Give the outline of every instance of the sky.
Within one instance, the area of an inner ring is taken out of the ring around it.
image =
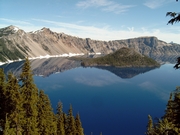
[[[175,12],[180,12],[180,2],[176,2],[176,0],[0,0],[0,28],[6,27],[10,25],[13,25],[27,32],[39,30],[45,27],[55,32],[62,33],[82,38],[90,38],[96,40],[101,40],[105,41],[126,39],[139,37],[144,36],[155,36],[159,39],[169,43],[169,42],[180,43],[180,23],[176,23],[173,25],[167,23],[171,17],[166,17],[166,13],[170,11]]]

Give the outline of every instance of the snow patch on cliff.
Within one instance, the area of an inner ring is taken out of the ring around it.
[[[42,59],[46,58],[49,59],[47,58],[60,57],[69,57],[78,56],[82,56],[85,54],[83,53],[68,53],[70,54],[64,53],[66,54],[54,55],[49,55],[41,56],[41,55],[38,57],[30,57],[29,60],[36,59]],[[16,60],[8,60],[5,62],[0,62],[0,66],[6,64],[7,64],[18,61],[22,61],[24,59],[20,59]]]
[[[16,33],[19,29],[19,28],[14,26],[14,29],[13,29]]]

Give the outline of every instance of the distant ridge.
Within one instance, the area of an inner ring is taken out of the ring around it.
[[[164,55],[167,56],[176,55],[180,55],[180,45],[172,43],[167,43],[163,41],[159,40],[155,37],[142,37],[123,40],[104,41],[94,40],[87,38],[80,38],[72,36],[62,33],[57,33],[52,31],[48,28],[43,28],[39,30],[32,32],[26,32],[15,26],[10,26],[0,29],[0,62],[6,62],[10,60],[16,60],[23,59],[26,57],[32,58],[44,56],[67,56],[70,54],[78,55],[89,54],[108,54],[114,52],[122,47],[126,47],[134,49],[135,51],[147,56],[152,57]]]

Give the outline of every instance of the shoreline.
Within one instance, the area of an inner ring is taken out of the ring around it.
[[[29,60],[38,59],[42,59],[47,58],[45,59],[56,57],[67,57],[80,56],[84,55],[84,53],[76,54],[78,53],[69,53],[69,54],[55,55],[49,55],[41,56],[41,55],[37,57],[32,57],[28,58]],[[17,60],[8,60],[5,62],[0,62],[0,66],[4,65],[5,64],[13,63],[14,62],[22,61],[25,59],[19,59]]]
[[[28,58],[29,60],[38,59],[42,59],[47,58],[45,59],[56,57],[69,57],[78,56],[82,56],[86,54],[82,53],[63,53],[65,54],[55,55],[49,55],[41,56],[41,55],[37,57],[32,57]],[[25,59],[19,59],[17,60],[8,60],[5,62],[0,62],[0,66],[4,65],[5,64],[13,63],[14,62],[22,61]],[[88,53],[88,55],[93,55],[91,54],[95,55],[99,55],[102,53]]]

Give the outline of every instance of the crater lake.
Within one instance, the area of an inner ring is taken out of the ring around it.
[[[103,135],[144,135],[146,131],[146,127],[148,122],[148,115],[150,114],[154,120],[163,116],[170,93],[175,90],[176,86],[180,86],[180,71],[173,68],[174,64],[164,64],[159,68],[126,68],[104,67],[99,67],[85,68],[80,66],[80,63],[62,58],[54,58],[49,59],[44,59],[31,61],[32,70],[34,74],[34,81],[38,88],[44,90],[49,97],[51,101],[54,112],[56,112],[56,106],[60,100],[63,104],[64,113],[68,111],[70,104],[72,104],[74,116],[79,112],[85,135],[98,135],[102,132]],[[10,70],[11,71],[18,76],[21,70],[23,63],[22,61],[1,66],[7,74]]]

